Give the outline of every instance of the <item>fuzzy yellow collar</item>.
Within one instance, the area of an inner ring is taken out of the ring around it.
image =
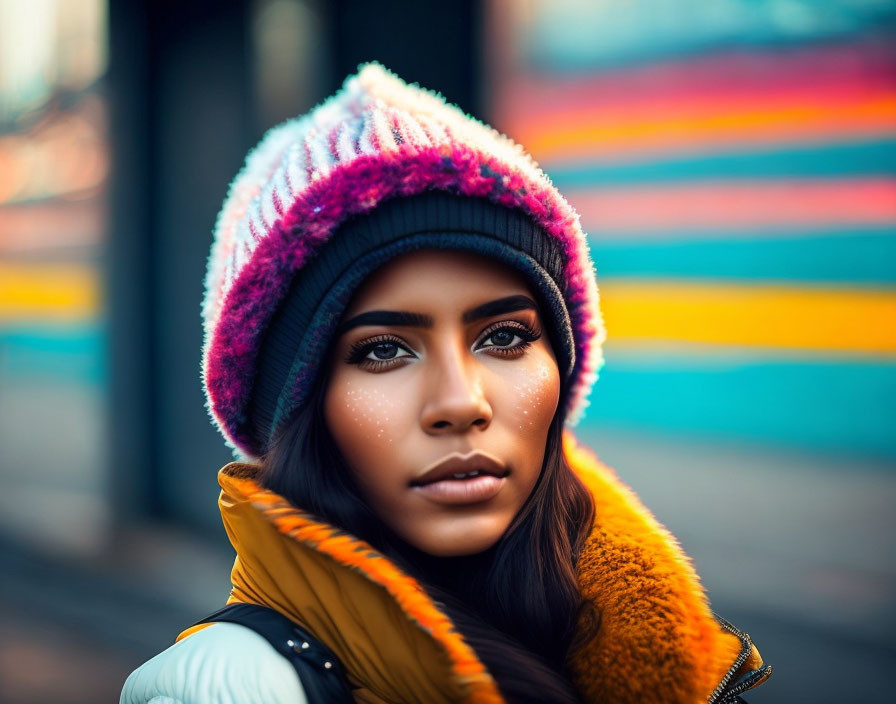
[[[369,545],[301,511],[255,482],[252,465],[230,464],[218,474],[222,490],[220,504],[225,527],[237,553],[232,575],[233,589],[229,602],[255,603],[274,608],[311,631],[335,653],[345,667],[359,702],[504,704],[494,680],[445,615],[414,580]],[[742,641],[721,629],[714,618],[693,566],[672,535],[659,524],[630,489],[567,429],[563,436],[563,450],[572,468],[593,494],[596,510],[595,525],[579,560],[579,581],[583,595],[593,602],[602,619],[597,636],[577,653],[571,664],[577,689],[588,704],[624,704],[649,701],[688,704],[705,702],[738,657]],[[745,666],[757,667],[762,662],[754,648]]]

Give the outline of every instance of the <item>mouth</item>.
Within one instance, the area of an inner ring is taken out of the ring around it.
[[[510,471],[502,461],[490,454],[482,451],[475,451],[467,455],[453,453],[425,469],[423,473],[409,483],[411,488],[433,502],[445,505],[459,505],[484,502],[493,498],[498,494],[505,483]]]
[[[422,486],[446,480],[461,481],[486,475],[501,478],[507,476],[509,471],[504,463],[498,458],[482,450],[477,450],[465,455],[455,452],[430,465],[417,477],[410,482],[411,486]]]

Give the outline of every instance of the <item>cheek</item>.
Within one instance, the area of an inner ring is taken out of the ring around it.
[[[397,394],[385,392],[370,383],[365,384],[350,378],[341,378],[337,375],[333,379],[326,395],[325,412],[327,425],[340,450],[350,464],[361,474],[370,473],[376,475],[379,471],[379,464],[385,456],[383,450],[392,448],[400,435],[399,429],[403,421],[398,415],[404,406]]]
[[[508,413],[508,420],[513,423],[513,430],[527,434],[534,433],[538,436],[543,430],[545,433],[553,418],[559,402],[559,375],[556,364],[550,357],[543,356],[533,360],[532,364],[518,370],[506,386],[507,391],[502,405],[506,406]]]

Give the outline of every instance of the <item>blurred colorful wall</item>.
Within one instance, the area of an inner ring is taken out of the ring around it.
[[[896,8],[883,0],[663,0],[616,2],[492,0],[484,3],[478,60],[433,79],[451,99],[466,101],[452,82],[459,73],[475,76],[479,97],[465,103],[527,147],[579,210],[596,262],[608,335],[606,360],[582,427],[639,430],[677,437],[710,438],[889,459],[896,456]],[[200,81],[210,88],[226,74],[171,58],[190,44],[152,45],[134,35],[123,40],[158,55],[173,84],[109,132],[106,81],[109,29],[106,3],[0,0],[0,471],[7,485],[0,522],[32,538],[98,546],[123,497],[153,512],[191,517],[194,468],[216,440],[203,417],[193,349],[199,333],[192,307],[177,302],[199,294],[200,277],[168,260],[179,247],[201,258],[217,192],[242,146],[235,142],[221,168],[204,177],[205,212],[183,215],[200,168],[175,157],[191,147],[222,154],[214,145],[264,128],[309,106],[353,67],[347,56],[331,63],[333,22],[350,27],[373,21],[358,8],[324,11],[316,2],[253,1],[247,27],[250,62],[239,79],[251,84],[243,96],[207,106],[221,116],[240,99],[243,122],[209,131],[197,120],[178,131],[156,127],[165,103],[196,113],[183,97]],[[125,147],[143,136],[143,160],[118,164],[132,198],[149,204],[132,211],[127,197],[109,197],[112,137]],[[119,437],[143,434],[124,454],[139,480],[108,473]],[[36,503],[61,519],[56,530],[29,508]],[[123,79],[139,104],[143,75]],[[146,91],[169,79],[147,74]],[[201,520],[214,527],[218,520],[209,510]],[[157,170],[157,183],[135,172]]]
[[[109,511],[105,461],[106,360],[103,273],[107,212],[108,145],[106,101],[100,89],[107,62],[106,5],[100,0],[73,3],[60,0],[38,0],[28,3],[0,0],[0,477],[6,489],[0,493],[0,528],[60,549],[90,549],[108,528]]]
[[[634,0],[623,2],[588,2],[572,0],[494,0],[489,3],[490,115],[498,126],[528,148],[579,211],[595,258],[608,330],[607,359],[584,423],[604,427],[647,428],[661,432],[896,459],[896,4],[883,0]]]
[[[232,554],[218,517],[216,470],[232,458],[206,416],[199,374],[200,300],[212,225],[231,178],[266,129],[329,96],[360,61],[377,59],[406,79],[431,88],[525,144],[579,211],[595,258],[608,334],[605,364],[578,432],[630,484],[691,555],[717,610],[752,634],[777,673],[749,702],[884,700],[894,657],[890,634],[896,624],[896,471],[896,2],[881,0],[460,0],[443,3],[370,0],[0,0],[0,704],[114,702],[126,673],[226,599]]]

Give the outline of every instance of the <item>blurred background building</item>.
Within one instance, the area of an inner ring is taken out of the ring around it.
[[[752,634],[777,672],[750,702],[861,701],[885,697],[896,655],[891,635],[896,619],[896,3],[886,0],[476,0],[428,3],[303,0],[163,1],[0,0],[0,702],[114,702],[126,674],[227,598],[232,555],[218,519],[216,470],[231,458],[206,417],[199,375],[200,299],[211,230],[229,182],[266,129],[329,96],[360,61],[377,59],[406,79],[434,89],[525,145],[580,212],[591,242],[608,329],[607,361],[578,434],[633,487],[694,558],[716,610]]]

